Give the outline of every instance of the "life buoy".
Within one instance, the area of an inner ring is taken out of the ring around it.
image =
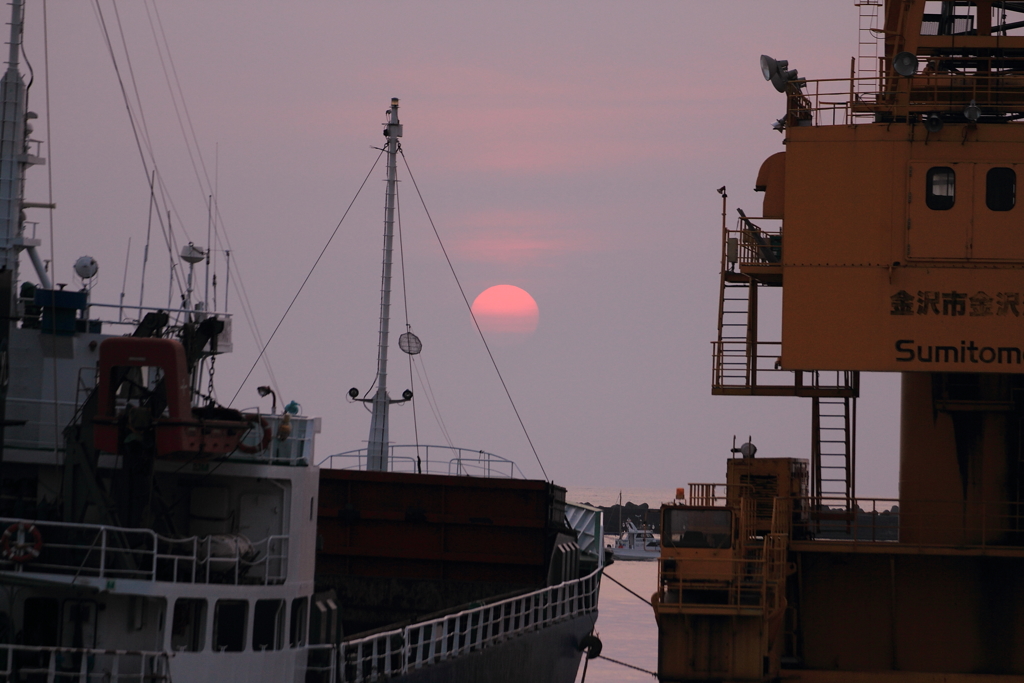
[[[237,447],[237,450],[243,453],[252,454],[265,450],[270,444],[272,440],[272,434],[270,426],[267,420],[260,415],[244,414],[245,421],[254,423],[258,420],[263,432],[261,443],[259,446],[252,446],[240,442]]]
[[[40,555],[43,546],[42,535],[33,523],[22,521],[10,525],[0,537],[0,556],[16,563],[23,563],[33,560]]]

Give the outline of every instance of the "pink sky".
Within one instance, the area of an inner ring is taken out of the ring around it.
[[[550,476],[566,486],[664,487],[666,499],[689,481],[721,481],[733,435],[752,435],[762,455],[809,457],[810,400],[710,397],[710,343],[716,331],[720,206],[715,187],[728,185],[731,205],[758,214],[761,197],[751,191],[760,161],[783,147],[769,125],[783,112],[784,100],[759,74],[760,53],[786,59],[806,77],[844,77],[857,44],[857,13],[852,0],[817,2],[370,3],[157,1],[208,172],[217,177],[218,201],[261,331],[272,330],[378,154],[384,110],[393,96],[401,98],[403,149],[470,300],[490,285],[515,282],[541,302],[543,323],[529,340],[495,354]],[[127,299],[137,298],[149,194],[114,72],[90,3],[50,3],[51,166],[54,182],[57,282],[69,282],[74,258],[89,253],[101,263],[95,298],[117,301],[130,237]],[[369,418],[344,400],[345,391],[373,378],[384,185],[378,168],[268,352],[283,397],[324,418],[317,449],[322,456],[362,446]],[[512,457],[533,477],[540,473],[475,332],[403,165],[399,169],[410,323],[424,343],[423,357],[450,433],[459,445]],[[155,50],[144,2],[117,3],[156,156],[177,211],[174,224],[199,245],[206,242],[206,211]],[[862,381],[859,493],[896,494],[898,378],[870,376]],[[235,352],[217,363],[218,395],[228,400],[252,363],[257,349],[240,314],[235,325]],[[30,105],[41,114],[34,136],[45,138],[41,2],[28,0],[26,47],[36,73]],[[166,305],[168,260],[154,242],[149,269],[147,303]],[[392,439],[411,441],[411,410],[393,410]],[[242,390],[239,407],[258,404],[255,387],[268,381],[259,368]],[[30,170],[28,200],[46,200],[45,171]],[[436,424],[420,421],[420,435],[429,443],[441,442]],[[395,371],[393,392],[407,388],[408,376]],[[114,21],[111,0],[100,0],[109,26]],[[403,306],[396,305],[397,328],[405,328]],[[762,329],[778,331],[767,314]]]

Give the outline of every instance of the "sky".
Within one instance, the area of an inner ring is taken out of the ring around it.
[[[228,242],[235,267],[226,304],[233,315],[233,352],[217,359],[217,399],[238,408],[271,407],[255,387],[273,382],[283,402],[298,401],[304,413],[324,418],[316,449],[320,457],[365,446],[369,413],[346,398],[349,387],[367,391],[375,378],[385,171],[377,160],[385,109],[398,96],[405,157],[469,302],[493,285],[511,284],[530,292],[540,309],[537,330],[525,339],[491,339],[491,351],[529,436],[528,441],[482,344],[404,164],[398,161],[406,301],[396,267],[390,386],[393,397],[410,387],[410,366],[396,346],[407,320],[424,345],[418,360],[430,387],[415,377],[416,426],[411,405],[392,406],[391,441],[455,445],[512,458],[528,477],[543,477],[531,441],[549,479],[566,486],[664,488],[666,500],[685,483],[723,481],[731,442],[752,437],[760,456],[810,457],[810,398],[711,397],[711,344],[717,329],[722,184],[728,187],[730,223],[737,207],[758,216],[762,197],[752,190],[761,161],[784,147],[770,124],[784,112],[785,100],[760,76],[760,54],[786,59],[807,78],[844,78],[857,48],[857,10],[852,0],[751,2],[371,3],[303,2],[48,2],[44,37],[42,0],[28,0],[24,48],[34,74],[29,101],[48,166],[30,169],[26,199],[47,202],[52,173],[52,243],[48,211],[30,210],[57,281],[78,287],[71,264],[86,253],[100,262],[91,300],[113,302],[138,303],[148,222],[152,230],[144,293],[146,306],[167,306],[170,262],[159,227],[151,218],[148,173],[154,158],[178,243],[209,244],[207,197],[215,193],[218,216],[218,309],[225,308],[224,250]],[[858,494],[888,498],[897,495],[899,377],[867,374],[858,406]],[[266,351],[274,377],[256,359],[260,349],[241,310],[242,286],[264,343],[280,323]],[[762,339],[778,336],[778,296],[762,307]],[[145,166],[126,109],[118,72],[132,106]],[[115,72],[102,25],[118,61]],[[35,279],[23,258],[23,279]]]

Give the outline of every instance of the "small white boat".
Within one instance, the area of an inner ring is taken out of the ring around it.
[[[646,528],[638,529],[631,519],[626,519],[623,530],[613,543],[606,546],[611,552],[615,560],[638,560],[642,561],[659,559],[661,550],[660,541],[651,530]]]

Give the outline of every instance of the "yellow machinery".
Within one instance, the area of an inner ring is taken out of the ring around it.
[[[861,50],[846,79],[804,80],[784,62],[762,57],[763,74],[785,97],[786,113],[775,125],[785,134],[785,150],[765,160],[755,186],[765,193],[761,217],[741,215],[734,228],[726,220],[724,187],[721,299],[713,378],[713,394],[809,397],[813,444],[805,475],[794,459],[730,459],[727,485],[692,487],[689,500],[663,508],[664,546],[655,611],[659,621],[660,680],[927,681],[1024,681],[1024,209],[1016,200],[1024,167],[1024,2],[996,1],[861,0]],[[855,483],[855,423],[860,371],[902,372],[899,499],[858,498]],[[758,290],[782,286],[782,340],[760,340],[757,328]],[[670,534],[681,524],[712,537],[728,526],[728,546],[692,546]],[[750,477],[786,478],[774,492]]]

